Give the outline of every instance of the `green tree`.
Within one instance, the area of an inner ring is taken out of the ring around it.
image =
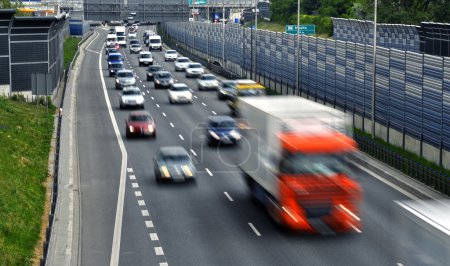
[[[24,7],[23,3],[20,1],[11,2],[10,0],[0,0],[0,9],[16,9],[15,17],[16,16],[24,16],[28,15],[24,13],[19,11],[19,7],[20,8]]]
[[[296,13],[297,11],[297,0],[273,0],[271,3],[272,20],[282,23],[287,23],[292,14]]]

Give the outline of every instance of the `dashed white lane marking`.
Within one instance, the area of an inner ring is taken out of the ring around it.
[[[152,95],[151,99],[154,100],[154,97]]]
[[[183,137],[180,133],[179,135],[180,139],[183,140],[185,139]]]
[[[138,197],[142,196],[142,195],[141,191],[135,191],[135,196]]]
[[[189,89],[191,93],[195,92],[191,89]]]
[[[132,187],[134,188],[138,188],[139,187],[138,183],[132,183]]]
[[[173,123],[171,122],[169,123],[171,127],[174,127]]]
[[[149,90],[147,90],[147,93],[149,93]],[[144,84],[144,86],[145,86],[145,85]]]
[[[131,168],[127,168],[127,172],[132,173],[133,171],[133,169]]]
[[[163,111],[162,114],[165,118],[166,116],[166,115]]]
[[[168,263],[166,262],[161,262],[163,263],[159,263],[159,266],[168,266]]]
[[[152,221],[145,221],[146,227],[149,228],[153,228],[154,226]]]
[[[200,103],[204,106],[207,106],[204,102]]]
[[[145,201],[143,200],[138,200],[138,205],[141,206],[145,206]]]
[[[193,97],[196,99],[197,99],[197,96],[194,95]]]
[[[130,180],[136,180],[136,176],[135,175],[131,175],[129,176]]]
[[[214,111],[210,111],[215,115],[216,115],[218,114]]]
[[[156,247],[154,248],[156,255],[160,256],[164,255],[164,253],[162,247]]]
[[[156,234],[158,233],[150,233],[149,235],[151,240],[154,241],[158,241],[159,239],[158,235]]]
[[[147,85],[143,85],[144,89],[146,86]],[[148,91],[147,90],[147,92],[148,92]]]
[[[142,95],[145,96],[145,92],[142,92]]]
[[[211,176],[213,176],[212,172],[207,168],[205,168],[205,171]]]
[[[196,152],[192,149],[190,150],[193,155],[196,156],[197,156]]]
[[[147,217],[149,216],[149,214],[148,210],[141,210],[142,216]]]
[[[260,233],[252,223],[248,223],[248,224],[257,236],[261,236],[261,234]]]
[[[227,192],[224,192],[225,196],[229,199],[229,201],[233,202],[234,201],[231,197]]]
[[[161,106],[158,104],[155,105],[159,108]]]
[[[405,266],[401,263],[398,263],[395,265],[400,266]]]

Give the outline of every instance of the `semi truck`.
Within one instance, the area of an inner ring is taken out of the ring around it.
[[[262,96],[258,97],[240,97],[241,125],[244,143],[239,152],[239,165],[253,200],[264,206],[270,216],[280,227],[300,231],[329,235],[348,232],[362,233],[362,225],[359,206],[364,192],[348,164],[347,157],[357,150],[356,143],[352,138],[352,118],[344,113],[327,106],[294,96]]]
[[[118,42],[121,47],[125,47],[127,46],[126,33],[126,27],[124,26],[117,26],[115,27],[117,38],[118,38]]]

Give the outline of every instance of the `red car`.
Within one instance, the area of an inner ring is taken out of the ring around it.
[[[150,136],[156,139],[156,129],[154,120],[152,116],[148,112],[144,111],[135,111],[131,112],[126,122],[126,137],[128,138],[132,136]]]

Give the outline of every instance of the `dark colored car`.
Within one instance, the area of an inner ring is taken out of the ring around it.
[[[123,58],[121,54],[119,53],[109,53],[107,58],[108,64],[108,69],[110,68],[111,64],[116,63],[123,63]]]
[[[208,119],[208,123],[206,129],[206,134],[207,138],[206,138],[208,146],[220,144],[226,144],[237,145],[241,138],[241,135],[238,128],[235,123],[234,119],[228,116],[210,116]]]
[[[115,47],[113,48],[107,48],[106,50],[106,54],[115,53],[119,53],[119,52]]]
[[[137,136],[150,136],[156,139],[156,129],[155,122],[152,116],[146,111],[133,111],[125,121],[126,125],[126,137]]]
[[[217,95],[219,100],[226,100],[232,97],[236,94],[236,90],[234,86],[235,82],[236,81],[230,80],[220,80],[219,82],[219,86],[217,89]]]
[[[115,77],[118,71],[125,69],[124,64],[121,62],[115,62],[111,64],[110,63],[109,72],[109,77]]]
[[[166,181],[181,182],[190,181],[188,180],[194,181],[196,174],[196,169],[191,158],[188,153],[183,147],[177,146],[167,146],[165,147],[161,147],[157,154],[157,156],[154,160],[154,165],[155,177],[157,182]]]
[[[160,71],[154,74],[154,84],[155,88],[165,87],[169,87],[170,85],[174,83],[174,81],[173,77],[171,73],[167,71]]]
[[[146,77],[147,75],[147,81],[150,81],[154,79],[154,74],[160,71],[162,71],[165,69],[160,65],[153,65],[148,67]]]

